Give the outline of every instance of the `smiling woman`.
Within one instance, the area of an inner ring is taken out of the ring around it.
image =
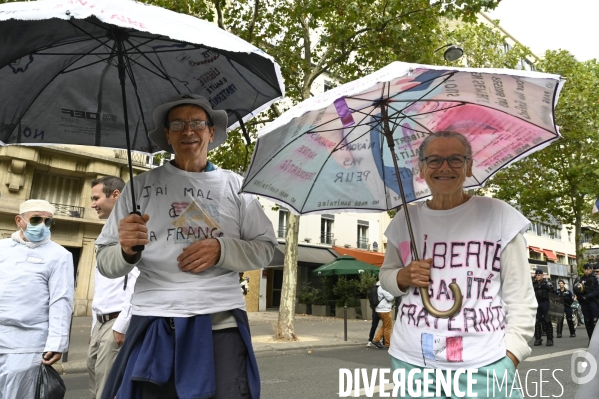
[[[425,260],[413,260],[411,246],[404,212],[397,213],[385,233],[389,241],[380,275],[381,286],[393,295],[402,297],[389,351],[394,369],[431,368],[454,370],[464,368],[479,369],[473,376],[481,386],[486,386],[486,375],[479,371],[486,368],[503,374],[509,364],[508,385],[514,382],[515,366],[531,353],[527,343],[532,337],[536,304],[527,266],[527,251],[522,233],[527,230],[529,223],[520,213],[506,203],[487,197],[470,196],[463,189],[466,178],[472,176],[472,152],[470,144],[462,134],[451,132],[440,132],[429,135],[422,143],[419,152],[420,177],[425,180],[432,194],[431,200],[407,207],[412,223],[416,245]],[[432,317],[423,306],[422,298],[417,292],[416,287],[427,288],[433,308],[446,309],[453,300],[448,285],[452,282],[456,283],[464,294],[461,310],[453,317],[446,319]],[[482,391],[478,397],[486,397]]]
[[[450,132],[444,132],[429,136],[421,143],[419,163],[420,169],[420,177],[425,180],[432,193],[432,199],[427,202],[428,207],[435,210],[450,209],[460,205],[471,197],[463,191],[463,184],[466,178],[472,176],[472,151],[470,145],[462,135]]]

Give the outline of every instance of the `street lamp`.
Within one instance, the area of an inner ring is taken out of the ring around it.
[[[443,55],[445,60],[451,62],[455,61],[462,57],[463,53],[464,53],[463,49],[458,46],[452,44],[448,44],[446,45],[441,47],[435,50],[434,53],[444,48],[448,48],[444,51],[444,55]]]

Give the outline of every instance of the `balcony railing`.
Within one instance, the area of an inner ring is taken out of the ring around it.
[[[369,243],[367,238],[359,238],[357,242],[357,248],[361,249],[365,249],[368,250],[369,248]]]
[[[325,244],[334,245],[334,234],[332,233],[327,233],[321,232],[320,241],[321,244]]]
[[[131,152],[132,165],[133,164],[135,165],[146,166],[148,162],[147,161],[148,156],[147,155],[134,152]],[[127,160],[127,151],[125,150],[115,150],[115,158],[119,159],[123,159]],[[154,157],[149,157],[152,158]]]
[[[64,216],[78,218],[83,218],[84,208],[76,206],[70,205],[51,203],[55,208],[55,212],[54,216]]]

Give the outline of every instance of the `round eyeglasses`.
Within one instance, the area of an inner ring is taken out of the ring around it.
[[[430,169],[437,169],[441,167],[446,160],[448,164],[451,168],[458,168],[462,167],[469,158],[467,156],[459,155],[452,155],[446,158],[438,156],[433,155],[433,156],[426,157],[422,159]]]
[[[29,218],[28,223],[33,226],[36,226],[43,222],[45,226],[49,228],[53,226],[55,222],[54,218],[50,217],[46,218],[39,216],[33,216]]]
[[[166,127],[172,131],[177,132],[184,131],[186,124],[189,124],[190,130],[194,131],[198,131],[203,130],[208,126],[209,126],[209,122],[204,120],[180,121],[179,120],[175,121],[167,122]]]

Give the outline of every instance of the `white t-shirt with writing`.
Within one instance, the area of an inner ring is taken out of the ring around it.
[[[133,314],[144,316],[177,317],[188,317],[201,314],[213,314],[234,309],[245,309],[246,304],[239,288],[238,270],[250,270],[266,266],[270,261],[274,247],[277,243],[272,224],[254,195],[239,193],[243,179],[235,173],[218,168],[208,172],[186,172],[168,163],[162,166],[134,177],[135,193],[141,212],[150,216],[147,226],[149,242],[136,265],[139,270],[139,275],[131,301]],[[128,182],[96,242],[99,246],[98,257],[98,269],[105,275],[112,278],[126,274],[134,266],[124,263],[119,245],[118,222],[131,212],[131,184]],[[221,257],[218,264],[199,273],[183,272],[178,266],[177,258],[184,249],[197,240],[218,238],[221,248]],[[265,246],[272,250],[265,251]]]
[[[431,210],[424,202],[408,207],[420,258],[433,260],[429,293],[432,305],[439,310],[448,310],[454,303],[453,295],[449,288],[451,282],[457,283],[463,295],[463,303],[459,313],[448,319],[440,319],[430,316],[423,306],[418,288],[410,287],[408,293],[402,297],[391,341],[390,354],[403,361],[423,367],[451,369],[478,367],[489,364],[505,356],[506,348],[504,340],[506,315],[501,296],[501,251],[518,233],[525,232],[530,222],[516,210],[504,202],[491,198],[474,196],[462,205],[449,210]],[[412,260],[409,237],[403,209],[394,218],[385,233],[391,245],[398,249],[403,265],[408,265]]]

